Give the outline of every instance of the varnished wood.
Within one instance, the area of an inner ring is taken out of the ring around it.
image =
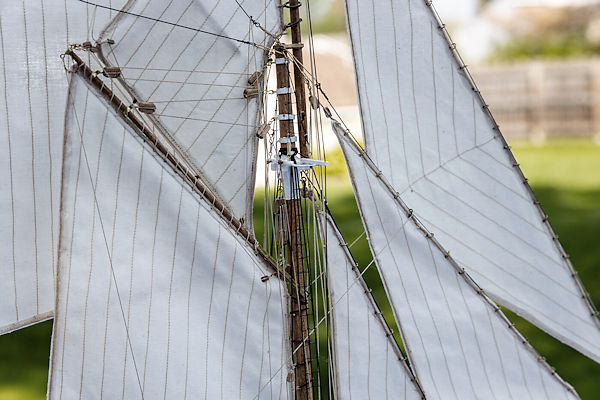
[[[295,92],[298,126],[298,132],[301,157],[309,158],[308,133],[307,124],[305,79],[302,68],[303,64],[303,52],[302,47],[295,47],[292,51],[293,55],[296,60],[294,64],[294,76]],[[302,43],[302,39],[300,23],[300,0],[289,0],[290,14],[290,19],[292,43],[297,44]]]
[[[287,213],[287,251],[289,267],[288,273],[294,281],[290,285],[291,337],[292,358],[294,365],[295,400],[313,400],[311,356],[310,343],[308,339],[309,330],[308,317],[308,303],[306,293],[306,275],[303,250],[301,199],[293,199],[285,201]],[[288,88],[290,84],[289,62],[276,64],[277,88]],[[293,114],[291,94],[285,93],[278,95],[278,114]],[[293,120],[279,120],[280,137],[294,137],[294,125]],[[296,149],[296,143],[290,144],[281,144],[280,153],[292,156]],[[275,46],[276,58],[289,58],[283,46]],[[301,126],[300,120],[297,126]]]

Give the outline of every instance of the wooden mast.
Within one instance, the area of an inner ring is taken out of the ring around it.
[[[311,354],[309,338],[309,327],[306,276],[304,261],[301,204],[298,170],[292,166],[290,183],[292,191],[291,198],[285,200],[287,219],[287,252],[289,271],[293,281],[290,285],[291,333],[292,360],[294,365],[295,386],[294,390],[296,400],[313,400]],[[290,11],[290,23],[287,27],[291,27],[294,64],[295,98],[297,115],[293,116],[293,110],[290,81],[289,55],[284,44],[275,45],[280,140],[280,155],[292,158],[298,153],[297,145],[299,141],[301,157],[308,158],[306,111],[306,100],[302,70],[302,53],[299,12],[299,1],[291,0],[286,6]],[[298,119],[298,138],[294,133],[294,118]]]
[[[307,126],[306,100],[303,66],[303,51],[301,30],[300,23],[301,21],[299,9],[301,5],[300,0],[290,0],[288,6],[290,10],[290,27],[293,46],[292,51],[294,57],[296,61],[294,64],[294,79],[296,104],[298,123],[298,127],[300,150],[302,157],[309,158],[308,137]]]

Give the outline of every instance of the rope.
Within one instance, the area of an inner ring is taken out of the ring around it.
[[[94,3],[84,0],[76,0],[82,3],[124,14],[131,15],[136,17],[145,19],[189,30],[202,33],[220,38],[231,40],[240,43],[257,47],[258,48],[265,48],[262,45],[248,41],[231,37],[213,32],[208,31],[204,30],[159,19],[139,14],[117,9],[112,7],[102,5]]]
[[[247,11],[246,11],[238,0],[235,0],[238,6],[242,11],[249,19],[254,26],[260,29],[266,34],[277,41],[279,39],[279,37],[274,35],[266,29],[257,21],[252,17],[254,16],[249,15]]]

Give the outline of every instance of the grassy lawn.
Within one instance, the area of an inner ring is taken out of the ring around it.
[[[536,146],[517,143],[514,147],[517,156],[562,243],[572,260],[583,282],[597,305],[600,305],[600,247],[597,242],[600,235],[600,147],[585,142],[573,141],[556,141],[543,146]],[[15,400],[44,399],[45,393],[51,324],[47,322],[30,328],[0,337],[0,400]],[[508,314],[517,326],[565,380],[574,386],[583,399],[596,399],[600,390],[600,366],[568,347],[563,345],[516,316]],[[348,242],[361,235],[362,228],[351,190],[345,178],[338,176],[338,180],[330,179],[329,202],[335,218]],[[363,267],[371,260],[366,241],[362,240],[352,247],[354,256]],[[380,304],[384,301],[382,290],[377,288],[377,277],[375,271],[365,274]],[[261,200],[257,198],[257,207],[263,206]],[[338,164],[332,170],[341,170]],[[331,157],[339,162],[339,157]],[[263,225],[258,220],[257,226]]]

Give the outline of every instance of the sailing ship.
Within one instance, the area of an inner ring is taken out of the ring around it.
[[[0,333],[7,333],[53,317],[48,399],[96,398],[233,399],[399,398],[412,399],[576,399],[578,393],[551,368],[501,311],[505,306],[593,360],[600,361],[599,316],[431,2],[415,0],[361,2],[346,0],[346,14],[354,61],[364,147],[339,118],[317,78],[310,31],[303,44],[299,0],[169,0],[24,0],[0,4],[2,144],[1,201]],[[330,122],[345,156],[373,261],[367,265],[357,265],[327,206],[322,124]],[[256,238],[252,220],[258,148],[263,149],[267,163],[263,240]],[[402,342],[394,335],[363,276],[374,269],[380,275]],[[311,55],[305,63],[302,51],[305,46]]]

